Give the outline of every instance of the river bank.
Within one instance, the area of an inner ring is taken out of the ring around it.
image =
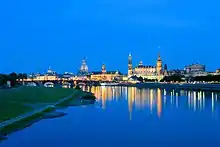
[[[172,89],[176,89],[191,90],[195,90],[212,91],[220,91],[220,84],[182,84],[166,83],[139,83],[134,85],[136,86],[134,87],[141,88],[157,88]]]
[[[0,101],[2,106],[4,106],[0,112],[0,140],[3,140],[9,134],[15,131],[22,129],[31,125],[37,121],[46,118],[44,117],[49,115],[54,117],[59,116],[64,116],[61,114],[55,112],[56,108],[61,106],[64,107],[69,107],[69,102],[74,101],[78,105],[82,105],[84,104],[81,100],[85,98],[91,98],[94,102],[94,96],[90,93],[84,92],[80,90],[72,89],[55,88],[33,87],[24,87],[19,90],[13,91],[1,91]]]

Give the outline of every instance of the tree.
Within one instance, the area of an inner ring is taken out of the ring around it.
[[[152,79],[144,78],[144,82],[156,82],[158,80],[156,79]]]
[[[220,82],[220,75],[209,75],[205,76],[198,76],[193,78],[193,81],[199,81],[212,82],[217,81],[215,82]]]
[[[27,79],[27,74],[25,73],[22,74],[23,79]]]
[[[23,79],[23,74],[21,73],[18,74],[18,79]]]
[[[144,78],[143,80],[143,76],[142,78],[141,76],[137,78],[138,81],[143,82]]]
[[[8,79],[8,76],[4,74],[0,74],[0,85],[6,84]]]
[[[15,86],[17,83],[18,75],[14,72],[12,72],[12,73],[8,75],[8,79],[11,83],[11,86]]]
[[[180,75],[173,75],[169,76],[165,76],[161,81],[162,82],[172,82],[170,81],[174,82],[178,82],[185,81],[181,78],[184,78]]]

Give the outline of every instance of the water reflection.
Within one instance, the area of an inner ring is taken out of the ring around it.
[[[127,101],[128,107],[129,118],[132,119],[132,113],[134,110],[138,111],[145,110],[149,110],[149,113],[155,115],[159,118],[162,118],[163,108],[168,107],[174,107],[178,108],[181,106],[187,106],[191,110],[195,112],[198,111],[203,111],[207,106],[207,110],[211,110],[212,114],[213,113],[217,110],[217,105],[216,104],[218,100],[218,94],[213,92],[212,93],[208,92],[200,91],[189,91],[179,90],[171,89],[173,90],[159,89],[161,88],[155,89],[138,89],[134,87],[94,87],[90,88],[85,88],[88,90],[90,89],[91,92],[94,93],[98,100],[98,101],[103,109],[106,109],[108,104],[112,101],[119,101],[123,99]],[[211,103],[207,103],[210,102],[211,100]]]

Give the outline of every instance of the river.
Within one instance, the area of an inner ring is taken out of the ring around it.
[[[220,106],[219,102],[220,94],[212,92],[193,91],[154,89],[139,89],[132,87],[93,87],[89,90],[94,93],[97,98],[97,102],[92,105],[70,107],[63,110],[58,110],[69,114],[59,118],[42,120],[23,130],[10,134],[7,140],[0,142],[0,147],[87,147],[142,147],[151,146],[155,147],[166,146],[188,146],[186,147],[192,146],[205,147],[220,146],[220,141],[219,137],[220,131]]]

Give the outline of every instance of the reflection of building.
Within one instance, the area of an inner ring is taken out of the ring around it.
[[[158,88],[157,91],[157,114],[159,118],[160,118],[162,110],[162,96],[161,89]]]
[[[109,81],[118,80],[122,80],[123,76],[119,71],[108,71],[107,72],[106,67],[104,63],[102,66],[102,71],[94,72],[91,73],[91,80],[94,81]]]
[[[128,77],[134,76],[150,79],[157,79],[159,80],[163,78],[164,72],[162,68],[162,61],[160,55],[158,55],[158,60],[157,58],[156,66],[143,65],[143,63],[144,62],[140,61],[139,65],[134,68],[132,68],[132,58],[131,54],[129,54],[128,61]]]
[[[137,90],[133,87],[128,87],[128,105],[129,117],[131,121],[132,117],[133,106],[136,96],[136,91],[134,90]]]

